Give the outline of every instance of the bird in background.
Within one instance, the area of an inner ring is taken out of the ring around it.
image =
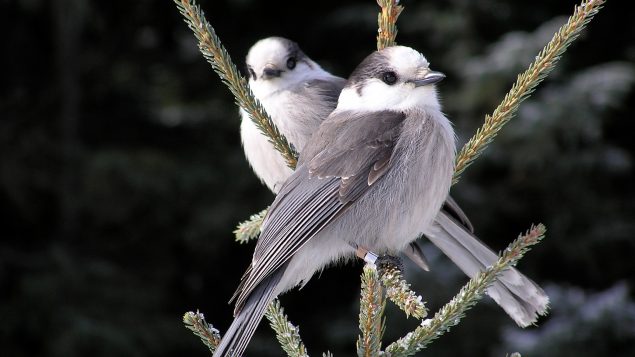
[[[345,83],[345,79],[332,75],[303,53],[297,43],[281,37],[269,37],[259,41],[250,48],[246,60],[246,64],[250,89],[263,106],[275,125],[296,151],[300,152],[321,123],[336,107],[339,95]],[[281,155],[255,125],[245,110],[239,109],[242,118],[240,130],[242,142],[247,159],[257,176],[272,192],[277,193],[282,185],[293,172]]]
[[[296,286],[306,284],[314,274],[333,262],[354,258],[357,245],[381,254],[394,254],[402,251],[423,233],[431,237],[442,237],[444,229],[434,220],[444,223],[452,217],[439,214],[452,182],[456,145],[452,125],[442,113],[434,84],[445,78],[442,74],[431,70],[427,61],[420,53],[408,47],[396,46],[371,53],[352,73],[340,95],[337,107],[319,127],[301,151],[297,168],[281,187],[264,220],[253,258],[235,294],[235,318],[213,356],[242,356],[268,304],[278,295]],[[513,268],[500,275],[500,280],[487,291],[518,323],[529,324],[546,308],[548,300],[540,288]],[[439,247],[469,275],[471,270],[479,271],[494,253],[469,234],[462,234]]]

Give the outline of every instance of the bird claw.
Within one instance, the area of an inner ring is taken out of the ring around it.
[[[375,265],[376,264],[378,271],[380,271],[387,268],[391,266],[396,268],[401,271],[403,271],[403,262],[401,258],[396,256],[388,255],[383,255],[377,258]]]

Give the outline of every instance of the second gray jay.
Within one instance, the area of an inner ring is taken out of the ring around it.
[[[271,37],[260,40],[252,46],[247,56],[247,70],[249,74],[249,85],[254,95],[261,103],[279,130],[299,153],[321,123],[335,108],[340,92],[344,86],[345,80],[328,73],[302,52],[297,43],[281,37]],[[241,136],[246,157],[258,177],[275,193],[292,173],[282,156],[277,152],[269,141],[254,124],[245,111],[241,109]]]

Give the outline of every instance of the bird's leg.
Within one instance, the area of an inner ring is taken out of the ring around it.
[[[367,263],[371,264],[375,264],[379,256],[375,253],[362,246],[360,246],[354,243],[350,242],[349,241],[349,245],[354,248],[356,252],[356,256],[362,259]]]
[[[356,256],[362,259],[368,263],[377,265],[378,269],[380,269],[384,266],[389,265],[396,266],[399,270],[403,270],[403,264],[402,259],[396,256],[386,255],[379,255],[367,249],[366,247],[358,245],[354,243],[348,243],[356,250]]]

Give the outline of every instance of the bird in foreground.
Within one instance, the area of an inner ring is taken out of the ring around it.
[[[301,50],[297,43],[283,37],[269,37],[256,42],[249,51],[246,62],[251,90],[263,105],[284,136],[301,152],[306,143],[327,116],[335,109],[339,95],[345,84],[345,80],[324,70]],[[458,204],[448,195],[432,226],[426,233],[427,238],[441,250],[470,277],[485,269],[497,259],[496,254],[473,235],[473,226]],[[242,111],[241,134],[246,156],[257,176],[275,193],[293,172],[265,135],[261,134],[246,112]],[[549,300],[543,291],[528,279],[516,277],[511,271],[501,278],[510,286],[523,286],[515,289],[504,288],[503,283],[496,283],[490,290],[490,294],[519,325],[524,327],[534,322],[538,315],[545,312]],[[417,243],[413,240],[402,252],[423,269],[429,270],[428,262]]]
[[[394,254],[403,250],[423,232],[441,238],[443,229],[433,224],[447,196],[451,184],[455,154],[455,137],[451,124],[442,113],[434,85],[444,77],[441,73],[430,70],[428,63],[420,53],[408,47],[394,46],[371,54],[352,73],[340,95],[337,107],[322,124],[303,149],[296,170],[282,186],[265,219],[252,261],[235,294],[236,301],[235,318],[213,356],[241,356],[261,319],[268,304],[278,295],[296,286],[306,284],[313,274],[333,262],[355,257],[355,246],[362,246],[380,254]],[[540,312],[544,294],[535,284],[515,270],[510,269],[487,291],[501,304],[513,304],[506,311],[515,313],[520,320],[526,312],[534,321],[536,312]],[[469,243],[457,238],[440,246],[466,273],[491,264],[489,254],[496,255],[468,234]],[[441,215],[441,220],[452,220],[450,216]]]
[[[296,42],[282,37],[269,37],[258,41],[250,48],[246,60],[246,67],[249,78],[248,82],[253,94],[261,103],[283,136],[292,144],[296,151],[301,152],[304,146],[326,117],[335,109],[340,93],[344,87],[346,80],[328,72],[304,53]],[[269,140],[255,125],[247,112],[241,109],[241,137],[246,157],[257,176],[272,192],[277,193],[281,186],[293,172],[284,159]],[[443,211],[473,233],[473,228],[468,218],[451,196],[447,196]],[[425,271],[429,270],[429,265],[420,247],[414,241],[402,252]]]

